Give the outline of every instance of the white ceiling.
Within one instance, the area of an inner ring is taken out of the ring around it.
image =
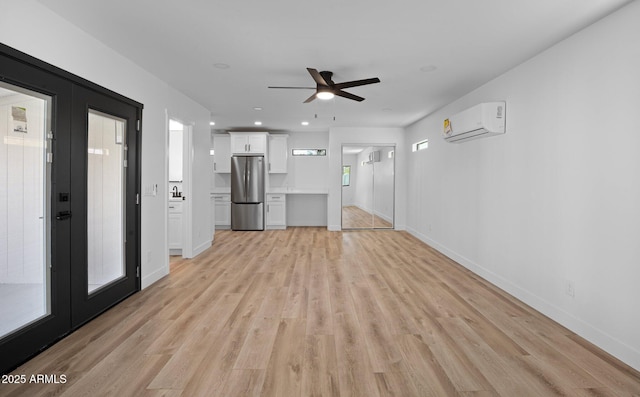
[[[626,4],[632,0],[394,0],[327,0],[323,1],[293,0],[109,0],[37,0],[52,10],[209,109],[218,129],[253,129],[255,119],[263,122],[261,129],[276,131],[326,130],[333,126],[405,126],[441,107]],[[333,71],[335,83],[379,76],[382,83],[345,90],[367,99],[361,103],[337,97],[333,100],[302,103],[314,91],[268,89],[267,86],[315,86],[305,67]],[[219,69],[216,64],[230,65],[227,69]],[[301,121],[308,121],[310,126],[301,126]]]

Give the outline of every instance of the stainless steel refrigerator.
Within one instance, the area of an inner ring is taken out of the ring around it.
[[[264,168],[264,156],[242,156],[238,155],[231,158],[231,230],[264,230],[264,202],[265,196],[264,181],[265,177]]]

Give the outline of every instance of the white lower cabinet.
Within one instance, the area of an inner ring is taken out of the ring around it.
[[[231,225],[231,209],[230,194],[214,194],[215,220],[215,229],[229,229]]]
[[[269,229],[286,229],[286,195],[282,194],[267,194],[266,228]]]
[[[170,250],[181,250],[183,245],[182,236],[183,214],[182,208],[183,204],[182,202],[170,201],[169,204],[168,218],[169,238],[168,244]]]

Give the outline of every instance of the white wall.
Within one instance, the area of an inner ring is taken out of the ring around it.
[[[33,0],[22,0],[3,4],[3,15],[28,16],[29,28],[25,28],[24,18],[1,18],[0,35],[3,43],[112,90],[144,104],[142,143],[142,284],[144,288],[168,273],[167,218],[168,195],[167,158],[167,112],[178,120],[193,125],[195,150],[193,154],[194,180],[208,180],[207,167],[209,140],[209,111],[196,103],[146,71]],[[201,183],[193,185],[192,202],[194,216],[192,248],[196,253],[212,241],[209,232],[209,184]],[[154,197],[148,193],[157,185],[158,194]]]
[[[395,155],[396,159],[395,202],[395,229],[401,230],[405,228],[405,220],[406,216],[404,194],[398,194],[405,191],[407,183],[406,162],[405,157],[410,150],[406,151],[404,129],[400,128],[345,127],[330,128],[329,135],[329,165],[328,184],[329,188],[328,207],[328,230],[341,230],[341,167],[342,145],[349,145],[396,145]]]
[[[43,247],[45,239],[44,212],[43,202],[46,194],[44,184],[44,145],[46,112],[45,101],[21,94],[0,97],[0,283],[42,283],[45,275],[46,257]],[[12,106],[26,108],[26,132],[16,132],[12,112]]]
[[[640,157],[637,152],[640,145],[640,45],[640,2],[633,3],[407,128],[406,148],[418,140],[429,138],[429,149],[409,154],[408,175],[408,230],[462,264],[638,369],[640,365],[640,317],[638,313],[640,269]],[[444,118],[475,104],[494,100],[506,100],[507,134],[459,144],[446,144],[440,136]],[[566,293],[569,286],[575,291],[573,297]]]
[[[291,149],[328,149],[329,143],[329,137],[328,132],[290,132],[288,140],[288,153],[287,174],[270,174],[270,187],[292,187],[304,189],[309,188],[326,189],[328,181],[327,169],[328,167],[329,156],[291,156]]]
[[[395,147],[386,146],[384,147],[375,147],[371,149],[380,152],[380,161],[374,162],[372,166],[373,170],[373,214],[393,224],[394,208],[394,196],[395,158]],[[393,156],[389,157],[390,152],[394,152]]]
[[[355,182],[354,188],[355,188],[354,200],[355,206],[369,213],[373,213],[373,168],[372,164],[368,163],[369,159],[369,154],[374,150],[370,147],[368,147],[358,154],[357,161],[358,177]]]

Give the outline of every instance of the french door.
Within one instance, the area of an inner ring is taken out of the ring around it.
[[[4,46],[0,45],[0,373],[6,372],[139,289],[139,209],[137,197],[139,190],[139,123],[142,105]]]
[[[80,198],[71,202],[70,210],[71,236],[71,311],[72,327],[76,327],[138,290],[137,190],[137,131],[138,109],[134,106],[95,91],[75,85],[73,91],[72,135],[70,147],[71,171],[70,196]]]

